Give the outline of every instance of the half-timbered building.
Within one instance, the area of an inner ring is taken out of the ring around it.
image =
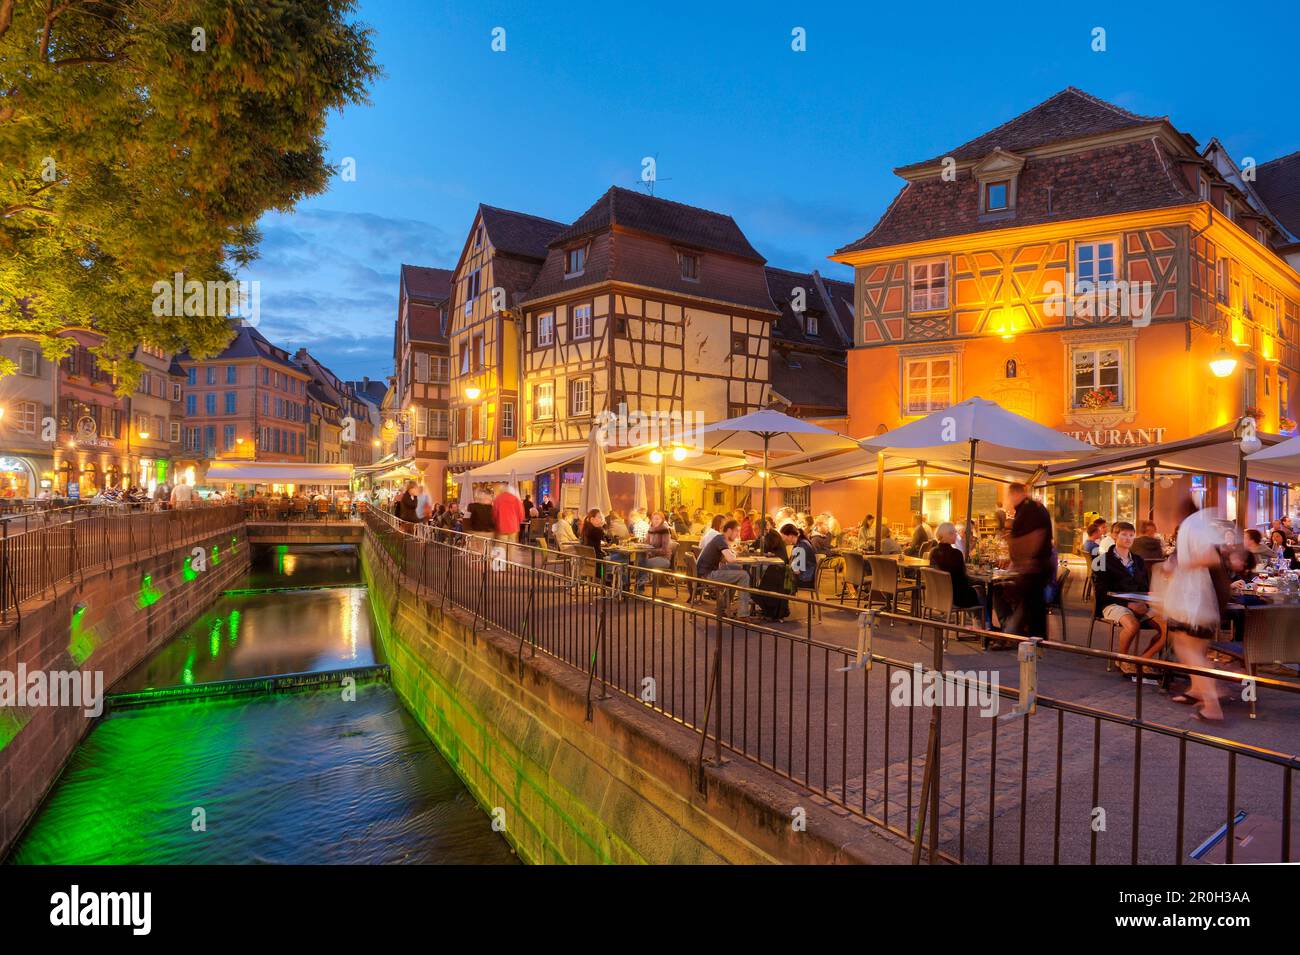
[[[504,458],[516,449],[519,439],[519,396],[520,343],[515,306],[536,278],[548,253],[548,243],[565,228],[564,223],[480,204],[454,273],[448,340],[455,379],[450,400],[451,421],[450,468],[456,472]]]
[[[1294,431],[1296,413],[1292,390],[1300,369],[1300,273],[1281,254],[1295,243],[1264,200],[1216,153],[1205,153],[1167,118],[1139,115],[1071,88],[944,154],[894,170],[906,183],[872,230],[832,256],[855,269],[854,347],[849,356],[849,415],[854,435],[877,433],[976,394],[1104,448],[1188,438],[1252,413],[1263,431]],[[1084,514],[1095,511],[1111,519],[1136,517],[1137,480],[1115,479],[1052,488],[1062,546],[1070,546]],[[929,480],[923,502],[908,479],[886,505],[888,516],[904,523],[919,504],[933,519],[951,516],[951,490]],[[1218,378],[1209,365],[1222,352],[1236,359],[1235,371]],[[1232,488],[1210,486],[1204,492],[1234,508]],[[868,510],[865,500],[841,506],[844,513]],[[983,497],[984,511],[996,506],[991,493]],[[1162,496],[1173,506],[1178,490]]]
[[[425,483],[436,494],[445,493],[448,452],[448,416],[450,379],[448,333],[452,271],[444,269],[405,265],[401,267],[399,305],[394,344],[395,371],[391,401],[381,409],[380,449],[392,462],[406,465],[422,475]]]

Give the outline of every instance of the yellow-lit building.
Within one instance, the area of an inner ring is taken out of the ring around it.
[[[971,396],[981,396],[1102,448],[1120,450],[1184,438],[1254,415],[1262,432],[1294,432],[1300,353],[1300,275],[1285,256],[1295,249],[1297,223],[1281,220],[1219,146],[1205,150],[1166,118],[1140,116],[1071,88],[944,155],[894,170],[906,183],[872,230],[831,257],[855,270],[854,346],[849,355],[849,430],[858,437],[885,431]],[[1141,482],[1128,478],[1057,485],[1049,490],[1061,544],[1070,542],[1089,511],[1113,520],[1137,517]],[[932,477],[920,495],[915,474],[886,483],[885,518],[906,525],[919,506],[934,520],[964,517],[964,480]],[[854,523],[875,506],[862,481],[825,487],[815,503]],[[1236,505],[1233,482],[1205,477],[1196,482],[1206,501]],[[1250,499],[1249,522],[1261,522],[1283,505],[1267,487]],[[990,484],[977,492],[976,513],[994,510],[999,490]],[[1179,478],[1157,500],[1171,506],[1193,479]],[[1156,518],[1168,530],[1169,514],[1161,509]]]

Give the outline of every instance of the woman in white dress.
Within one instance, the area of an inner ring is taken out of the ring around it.
[[[1220,566],[1219,544],[1223,541],[1223,518],[1217,509],[1196,510],[1189,497],[1183,508],[1184,518],[1178,527],[1175,552],[1161,569],[1166,572],[1153,575],[1152,590],[1161,596],[1175,655],[1182,664],[1209,669],[1213,667],[1206,655],[1208,644],[1218,633],[1221,611],[1210,568]],[[1217,682],[1208,677],[1192,676],[1189,689],[1176,701],[1197,703],[1197,717],[1209,721],[1219,721],[1223,719]]]

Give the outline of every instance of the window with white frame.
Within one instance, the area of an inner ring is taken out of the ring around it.
[[[569,405],[568,412],[570,417],[585,416],[591,414],[591,380],[587,378],[578,378],[570,381],[569,386]]]
[[[1226,257],[1219,257],[1216,262],[1216,293],[1219,301],[1225,303],[1229,302],[1230,274],[1230,260]]]
[[[427,383],[429,380],[429,357],[426,353],[418,352],[414,356],[414,380],[418,383]]]
[[[537,318],[535,342],[536,346],[552,346],[554,339],[554,314],[550,312],[540,314]]]
[[[503,401],[501,407],[501,437],[506,438],[515,438],[515,407],[513,401]]]
[[[475,270],[466,278],[466,291],[464,307],[464,312],[468,315],[472,310],[474,302],[481,292],[481,270]]]
[[[20,373],[27,376],[36,376],[39,371],[39,354],[36,349],[26,348],[18,348],[19,361],[18,364]]]
[[[581,275],[584,271],[587,253],[587,247],[584,245],[567,250],[565,254],[565,278]]]
[[[911,358],[904,361],[904,393],[903,397],[904,413],[908,415],[926,414],[949,407],[955,401],[955,374],[956,356],[950,354]]]
[[[805,315],[805,332],[809,337],[819,336],[819,319],[816,313],[808,312]]]
[[[35,434],[39,415],[39,408],[36,402],[29,401],[21,401],[16,404],[14,414],[14,426],[18,432],[25,434]]]
[[[534,414],[537,419],[548,420],[554,418],[554,383],[546,382],[534,385]]]
[[[1126,349],[1118,344],[1090,344],[1071,348],[1072,390],[1071,406],[1076,409],[1083,408],[1098,410],[1109,406],[1122,407],[1127,397],[1124,392],[1124,380]]]
[[[447,439],[449,434],[449,414],[447,409],[431,409],[429,420],[429,437],[436,439]]]
[[[449,366],[450,362],[448,356],[440,355],[434,355],[429,357],[431,358],[431,365],[432,381],[435,383],[447,383],[449,380]]]
[[[1086,291],[1103,283],[1115,282],[1117,272],[1116,253],[1116,243],[1112,240],[1097,241],[1076,243],[1075,251],[1075,268],[1076,292]]]
[[[181,424],[177,421],[173,420],[169,422],[169,439],[171,443],[179,443],[181,436]]]
[[[578,305],[572,309],[572,336],[574,340],[590,338],[592,334],[592,305]]]
[[[699,256],[693,253],[679,252],[678,256],[681,278],[691,281],[698,281],[699,277]]]
[[[948,264],[946,258],[911,263],[911,276],[910,287],[912,312],[920,312],[946,309],[948,305]]]

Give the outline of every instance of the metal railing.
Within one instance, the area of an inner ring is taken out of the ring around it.
[[[172,547],[238,526],[244,521],[241,508],[233,503],[164,510],[113,505],[84,505],[47,511],[37,515],[0,521],[0,625],[8,622],[10,615],[19,613],[22,602],[57,592],[60,586],[105,564],[111,566],[163,547]]]
[[[472,615],[471,638],[488,625],[517,638],[521,676],[526,653],[542,652],[583,672],[588,679],[588,717],[595,702],[615,692],[699,734],[699,784],[707,786],[706,768],[740,758],[913,843],[915,862],[925,853],[931,862],[1179,863],[1208,856],[1235,861],[1237,827],[1249,817],[1255,852],[1267,845],[1271,862],[1292,860],[1292,792],[1300,757],[1166,725],[1143,716],[1144,680],[1135,681],[1131,713],[1038,694],[1032,716],[1006,710],[1022,693],[987,673],[945,671],[948,636],[997,639],[1032,645],[1033,656],[1046,662],[1080,656],[1096,663],[1100,681],[1107,661],[1133,663],[1141,674],[1206,677],[1261,692],[1295,695],[1300,687],[1284,680],[1202,669],[1053,641],[1039,641],[893,613],[866,613],[825,599],[772,593],[663,570],[645,569],[400,522],[384,512],[368,511],[364,518],[374,540],[416,591]],[[803,632],[791,632],[726,615],[723,601],[738,593],[787,600]],[[925,665],[871,650],[873,629],[901,622],[920,626],[933,645]],[[847,647],[825,640],[815,624],[817,614],[852,614],[860,619],[858,646]],[[716,595],[711,608],[694,604],[705,587]],[[641,581],[647,593],[631,593],[627,585]],[[955,705],[960,694],[980,705]]]

